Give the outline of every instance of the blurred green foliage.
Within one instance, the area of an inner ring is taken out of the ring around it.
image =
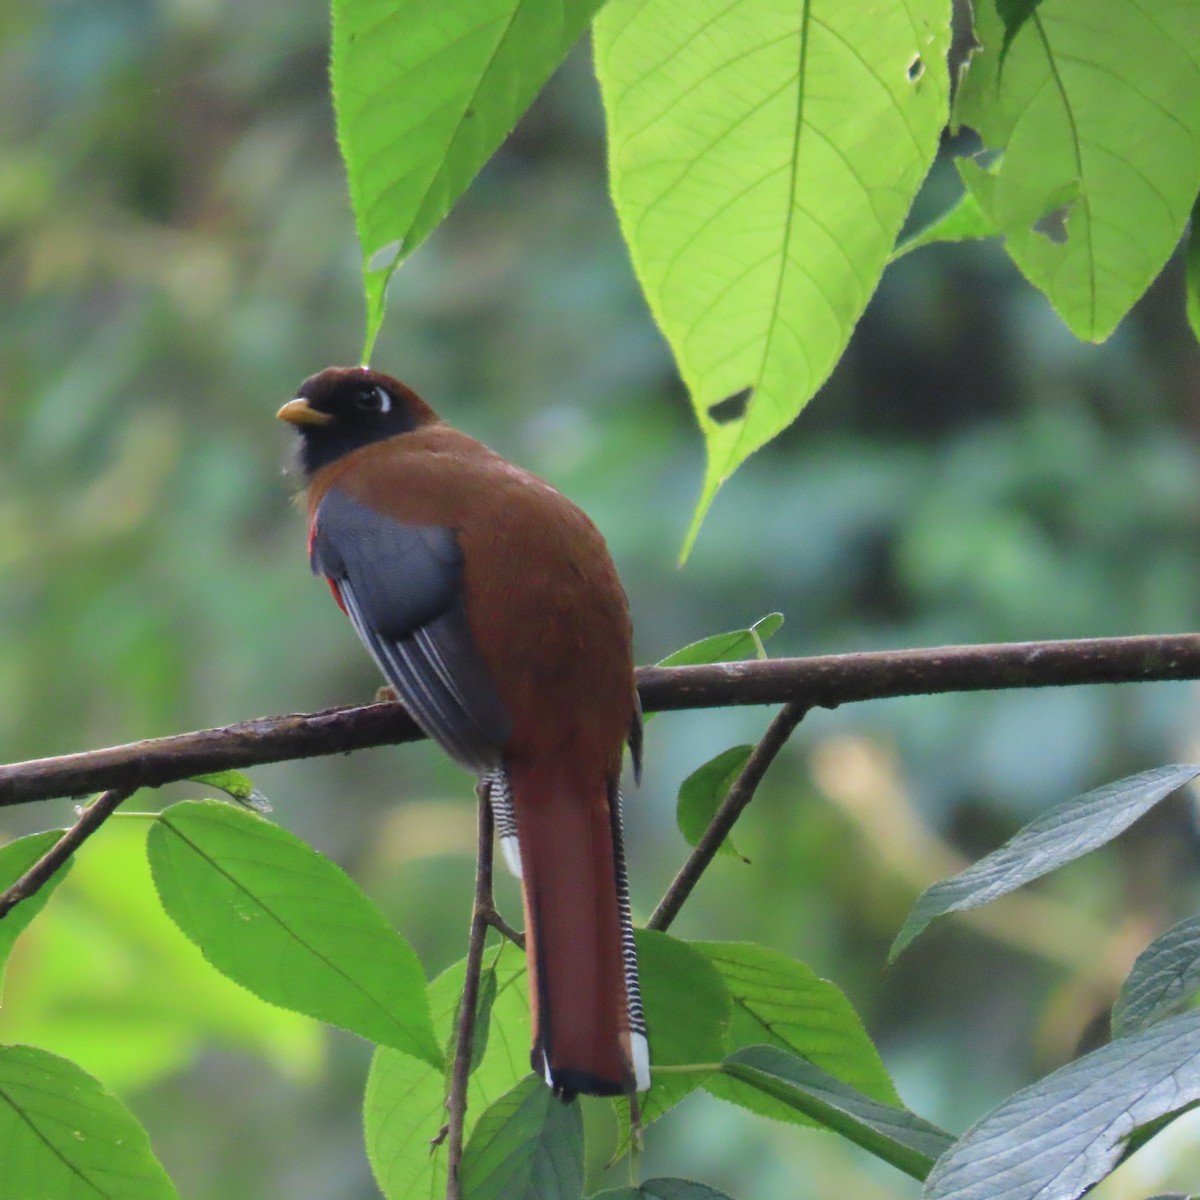
[[[588,510],[608,536],[631,598],[642,662],[779,608],[788,616],[771,654],[1191,629],[1200,606],[1200,353],[1182,315],[1183,263],[1177,258],[1103,347],[1078,344],[992,243],[930,248],[905,257],[885,277],[838,369],[802,420],[726,485],[684,572],[673,564],[704,470],[687,400],[638,293],[606,194],[602,121],[586,48],[577,49],[447,222],[397,275],[375,361],[420,389],[450,419],[556,483]],[[10,761],[371,696],[377,679],[348,627],[308,572],[276,408],[313,369],[357,356],[361,328],[359,258],[329,111],[324,8],[211,0],[38,0],[0,12],[0,760]],[[807,961],[850,994],[910,1106],[956,1131],[1022,1082],[1069,1057],[1111,995],[1103,966],[1196,906],[1197,846],[1190,803],[1170,800],[1123,844],[1074,867],[1045,888],[1046,911],[1097,935],[1071,952],[1030,948],[1035,939],[947,921],[881,981],[884,954],[916,892],[942,872],[945,844],[921,833],[917,818],[966,856],[995,847],[1022,819],[1081,790],[1159,762],[1196,757],[1196,689],[1181,684],[884,701],[810,716],[736,833],[750,864],[721,858],[682,913],[680,936],[759,941]],[[150,1131],[156,1152],[189,1200],[374,1197],[360,1129],[367,1046],[259,1004],[217,978],[151,907],[118,823],[90,844],[10,960],[0,1035],[72,1057],[116,1089]],[[278,820],[347,865],[436,972],[462,956],[471,894],[473,823],[470,781],[423,746],[257,770]],[[780,1128],[697,1094],[653,1130],[644,1173],[692,1175],[741,1197],[915,1196],[916,1186],[832,1139]],[[679,782],[715,754],[762,731],[763,711],[664,715],[648,729],[645,785],[626,805],[635,911],[647,913],[685,853],[672,808]],[[1111,1199],[1189,1183],[1151,1151],[1095,1194]],[[912,218],[914,228],[949,205],[959,187],[947,147]],[[67,819],[67,803],[0,810],[5,838]]]

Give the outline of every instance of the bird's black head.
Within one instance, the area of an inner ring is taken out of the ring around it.
[[[330,367],[304,381],[294,399],[283,405],[276,416],[296,427],[300,435],[299,460],[303,472],[308,476],[347,453],[368,444],[408,432],[438,420],[436,414],[409,388],[387,375],[365,368]]]

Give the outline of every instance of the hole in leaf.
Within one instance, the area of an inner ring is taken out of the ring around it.
[[[960,124],[956,131],[943,133],[943,144],[948,153],[956,157],[970,157],[978,159],[984,154],[989,153],[982,138],[976,130],[965,124]]]
[[[399,258],[403,249],[403,239],[391,242],[381,247],[371,255],[367,265],[368,272],[376,272],[390,270],[395,264]]]
[[[906,74],[909,82],[915,83],[923,76],[925,68],[923,60],[921,56],[917,53],[907,67]]]
[[[719,424],[727,424],[743,418],[753,391],[753,387],[747,387],[710,406],[708,410],[709,416]]]
[[[1069,234],[1066,226],[1075,204],[1075,200],[1052,209],[1039,218],[1032,226],[1032,231],[1041,234],[1057,245],[1066,244]]]

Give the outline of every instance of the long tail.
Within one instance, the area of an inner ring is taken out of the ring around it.
[[[526,915],[527,955],[534,1023],[532,1064],[562,1100],[578,1094],[613,1095],[645,1090],[650,1084],[649,1054],[638,977],[623,851],[619,794],[613,780],[585,788],[572,780],[572,771],[535,767],[492,776],[492,801],[505,858],[522,880]]]

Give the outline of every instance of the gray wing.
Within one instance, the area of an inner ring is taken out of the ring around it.
[[[315,516],[311,547],[312,568],[330,580],[358,635],[414,720],[455,759],[478,773],[497,766],[509,734],[509,719],[472,637],[464,605],[461,550],[453,531],[444,527],[408,525],[377,512],[335,488],[322,501]]]

